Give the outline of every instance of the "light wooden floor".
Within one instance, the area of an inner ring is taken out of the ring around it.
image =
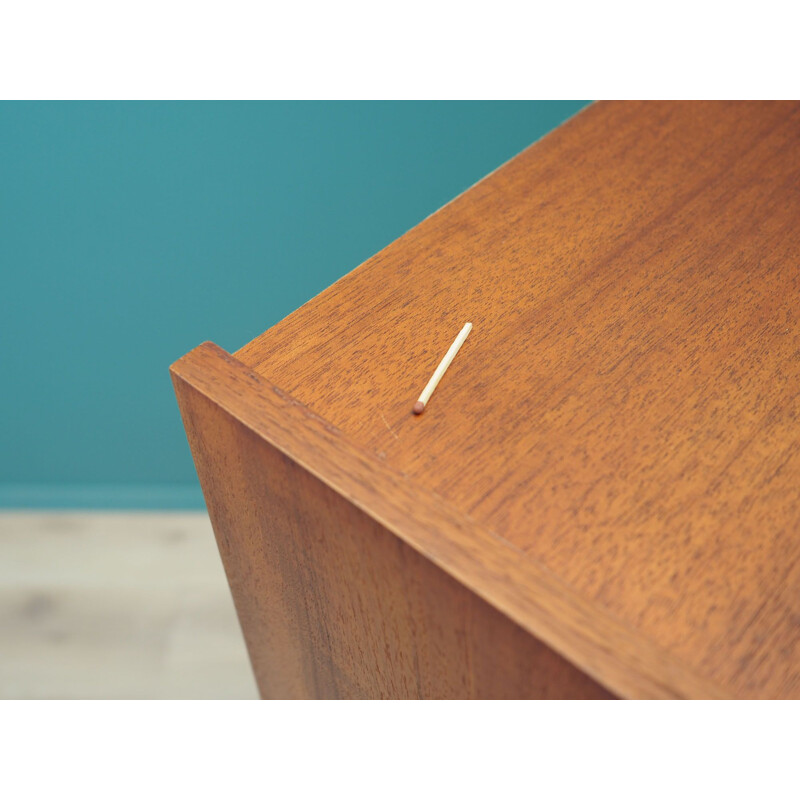
[[[254,698],[258,696],[207,514],[194,513],[12,513],[0,513],[0,698]]]

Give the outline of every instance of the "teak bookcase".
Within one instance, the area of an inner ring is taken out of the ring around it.
[[[262,697],[279,698],[799,697],[800,677],[800,105],[792,103],[603,103],[591,105],[233,355],[207,342],[173,364],[171,376]],[[412,404],[455,335],[467,320],[475,327],[421,416],[411,415]]]

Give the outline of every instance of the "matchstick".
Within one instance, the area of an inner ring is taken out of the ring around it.
[[[413,408],[413,413],[418,415],[423,412],[427,403],[436,387],[458,352],[463,343],[472,329],[472,323],[466,323],[439,364],[434,373],[425,387]]]

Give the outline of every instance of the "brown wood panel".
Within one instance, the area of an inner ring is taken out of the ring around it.
[[[609,698],[609,692],[420,554],[211,399],[182,379],[175,379],[178,399],[261,693],[264,698]]]
[[[251,630],[269,639],[268,649],[288,662],[279,668],[282,674],[299,675],[296,636],[309,636],[300,619],[287,612],[276,613],[273,592],[287,581],[296,589],[294,596],[313,595],[312,582],[296,576],[307,568],[294,561],[253,555],[254,542],[263,544],[277,514],[284,513],[286,541],[304,542],[304,524],[292,527],[292,515],[302,517],[312,497],[295,503],[296,507],[280,513],[271,485],[285,480],[260,461],[260,448],[271,446],[333,491],[326,502],[337,496],[365,514],[452,578],[620,697],[725,697],[725,691],[701,678],[600,607],[586,602],[554,575],[426,489],[393,470],[386,461],[355,444],[339,430],[213,344],[207,342],[174,364],[172,373],[187,432],[242,624],[252,653],[262,645],[251,639]],[[231,434],[232,420],[255,437],[255,444],[238,429]],[[372,581],[370,569],[359,573],[358,581]],[[343,593],[361,590],[348,584],[338,587]],[[316,645],[332,646],[329,641],[315,640]]]
[[[593,608],[602,609],[712,685],[739,697],[800,697],[800,269],[800,106],[796,103],[609,103],[593,105],[495,172],[237,353],[237,357],[414,483],[437,496],[535,564],[550,571]],[[409,413],[414,400],[459,328],[468,320],[475,328],[422,416]]]

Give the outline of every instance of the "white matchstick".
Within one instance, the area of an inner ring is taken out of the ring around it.
[[[458,335],[441,361],[413,407],[413,413],[418,415],[423,412],[427,403],[436,387],[458,352],[463,343],[472,329],[472,323],[466,323]]]

